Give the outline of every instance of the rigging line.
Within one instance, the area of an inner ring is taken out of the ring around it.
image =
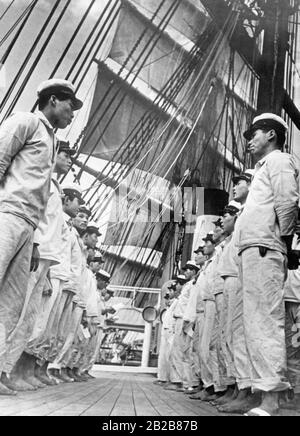
[[[149,112],[151,113],[148,112],[137,124],[132,131],[128,137],[121,146],[120,149],[123,148],[124,144],[125,146],[128,140],[129,142],[130,136],[131,134],[132,136],[135,132],[135,130],[139,131],[139,126],[140,128],[141,123],[143,123],[147,120],[149,123],[153,123],[154,121],[154,127],[156,130],[155,123],[155,118],[153,122],[153,111]],[[160,93],[154,102],[154,104],[159,102],[159,100],[162,100],[166,97],[162,95],[164,91],[165,92],[166,92],[166,88],[165,86],[165,91],[161,90]],[[172,76],[169,80],[169,84],[171,84],[171,82]],[[163,108],[161,109],[167,109],[165,108],[167,107]],[[165,106],[166,106],[165,102],[164,105]],[[176,73],[175,71],[174,75]],[[170,106],[170,104],[167,105]],[[135,140],[136,142],[136,137]]]
[[[5,10],[4,11],[0,17],[0,21],[3,19],[13,5],[15,1],[16,0],[12,0]]]
[[[102,35],[102,31],[104,31],[106,25],[111,17],[112,16],[112,20],[111,21],[107,27],[105,32],[102,37],[91,58],[83,74],[76,87],[77,92],[83,82],[84,78],[87,74],[93,63],[95,58],[106,40],[108,35],[109,34],[114,23],[118,17],[121,9],[121,7],[118,7],[113,16],[112,15],[114,10],[115,9],[112,9],[101,29],[100,33],[98,34],[98,38]],[[74,82],[76,82],[84,65],[88,58],[93,48],[93,45],[90,50],[87,54],[85,58],[82,63],[82,67],[78,69],[77,73],[73,79]],[[116,5],[118,4],[117,2]]]
[[[148,230],[143,240],[140,248],[136,255],[135,260],[138,261],[138,259],[144,248],[147,241],[148,240],[150,240],[152,234],[155,229],[155,227],[157,224],[157,222],[154,222],[150,228]],[[152,249],[148,258],[147,261],[150,260],[151,255],[155,252],[156,248],[155,248],[160,241],[161,240],[161,236],[160,236],[156,243],[154,248]],[[184,180],[183,178],[182,181],[177,188],[177,192],[183,186]],[[125,261],[124,261],[121,267],[121,268],[125,266],[126,265],[128,260],[127,260]],[[132,227],[135,223],[133,220],[132,225],[128,226],[130,227],[129,232],[131,231]],[[164,230],[165,233],[167,229],[167,223],[164,224],[166,224]],[[144,253],[144,254],[141,261],[142,263],[144,256],[147,253]],[[108,245],[107,250],[108,252],[109,247]],[[175,192],[173,196],[175,197]],[[168,195],[167,193],[166,196]]]
[[[172,74],[167,83],[162,90],[160,90],[159,94],[155,100],[153,104],[157,104],[165,99],[165,95],[168,89],[171,89],[172,83],[173,81],[175,84],[175,77],[182,75],[181,81],[182,85],[185,85],[186,79],[192,72],[195,68],[195,64],[193,60],[193,62],[185,62]],[[152,110],[149,114],[149,111],[137,124],[133,129],[129,136],[123,143],[120,148],[120,152],[129,140],[131,135],[135,134],[135,130],[140,131],[140,126],[147,120],[148,123],[152,123],[153,127],[150,131],[157,128],[157,124],[153,118],[154,114]],[[197,59],[203,57],[203,51],[200,47],[196,46],[191,50],[190,55],[195,56],[195,63]],[[205,30],[206,34],[201,35],[201,40],[206,40],[210,33],[209,28]],[[180,91],[182,86],[177,86],[177,93],[175,88],[172,92],[174,99],[176,95]],[[164,102],[165,110],[171,105]],[[112,159],[116,158],[118,151]],[[169,96],[170,102],[173,96]],[[97,182],[97,178],[93,183],[93,185]],[[200,38],[198,42],[200,43]],[[129,160],[131,158],[128,156]]]
[[[179,184],[176,188],[172,193],[170,197],[170,202],[174,201],[177,196],[178,193],[180,188],[181,188],[188,177],[188,174],[182,178]],[[136,210],[138,210],[142,208],[148,200],[148,197],[146,200],[142,200],[142,195],[141,197],[142,203],[138,203],[138,201],[137,201],[135,210],[133,210],[131,214],[128,218],[128,222],[131,222],[132,219],[133,221],[136,215]],[[163,214],[168,210],[167,204],[167,200],[169,197],[169,190],[162,201],[162,209],[160,213],[156,218],[162,218]],[[117,224],[115,225],[108,227],[110,228],[114,227],[119,224]],[[156,224],[155,222],[152,227],[154,228]],[[151,182],[150,180],[149,183]]]
[[[119,76],[123,71],[123,70],[129,61],[131,54],[137,49],[148,30],[146,27],[145,29],[140,37],[128,56],[118,74]],[[99,111],[99,110],[104,103],[111,90],[113,90],[114,84],[112,84],[108,89],[92,115],[90,119],[90,125],[94,119]],[[151,39],[150,39],[136,60],[128,73],[125,78],[126,81],[130,76],[131,72],[142,58],[151,42]],[[160,30],[159,35],[148,55],[152,52],[158,41],[162,33],[167,25],[167,22],[163,30]],[[110,107],[117,97],[120,91],[117,91],[111,99],[107,107],[108,108]],[[85,133],[88,126],[87,125],[77,140],[75,145],[78,145]],[[174,7],[175,6],[171,6],[168,10],[163,19],[160,25],[167,19],[167,17]],[[96,128],[96,125],[89,134],[88,139],[92,136]],[[96,146],[93,149],[90,153],[85,163],[86,164],[89,158],[92,154]],[[132,81],[132,86],[138,75],[137,73]],[[165,0],[163,0],[160,5],[159,8],[164,4]],[[103,117],[103,116],[97,121],[97,125]],[[116,110],[111,118],[113,118],[117,110]],[[121,101],[125,99],[125,95]],[[154,20],[155,16],[151,19]],[[79,177],[82,175],[80,173]],[[178,0],[175,1],[178,3]],[[143,62],[142,65],[140,68],[143,66]]]
[[[24,16],[22,16],[22,20],[26,14],[26,16],[16,34],[2,57],[0,61],[0,64],[4,64],[8,58],[16,43],[19,37],[30,17],[38,1],[39,0],[34,0],[26,10]],[[1,47],[1,42],[0,45]]]
[[[167,204],[167,200],[170,199],[170,203],[176,199],[179,192],[179,191],[189,176],[187,175],[182,178],[180,182],[174,191],[172,192],[170,198],[169,196],[169,192],[167,192],[163,200],[162,201],[162,209],[158,216],[155,218],[158,219],[162,218],[163,214],[168,210]],[[128,218],[127,222],[130,223],[134,222],[134,217],[135,219],[136,213],[134,209],[131,214]],[[140,209],[144,206],[145,202],[142,204],[136,204],[136,210]],[[149,230],[150,231],[154,228],[157,223],[158,222],[154,222]],[[110,226],[109,225],[109,229],[118,226],[118,223],[117,223]]]
[[[143,249],[148,239],[150,240],[154,230],[157,223],[153,223],[152,225],[146,234],[142,242],[140,249],[137,254],[136,256],[136,260],[137,260]],[[161,242],[162,235],[160,235],[154,247],[151,251],[148,257],[146,262],[150,261],[151,256],[153,256],[157,250],[156,248],[157,246]],[[127,264],[129,260],[127,258],[123,263],[120,268],[121,270]],[[168,229],[167,223],[164,224],[166,224],[164,230],[163,229],[163,234],[165,234]],[[182,181],[178,187],[177,190],[181,189],[184,183],[184,181]],[[146,253],[143,254],[146,255]],[[173,222],[172,225],[174,224]]]
[[[151,123],[154,125],[153,126],[155,130],[158,126],[154,118],[154,124],[153,124],[153,120],[152,118]],[[148,146],[148,150],[147,154],[149,154],[150,151]],[[178,93],[179,91],[181,88],[182,87],[178,87]],[[145,157],[145,156],[141,159],[140,164],[142,161]],[[184,80],[182,80],[182,83],[185,84]],[[150,116],[153,116],[153,113],[151,113]],[[188,72],[189,75],[192,72]],[[173,92],[173,96],[175,93],[176,92]],[[154,146],[151,146],[151,150],[153,147]],[[97,181],[94,181],[94,185],[95,183]]]
[[[33,0],[29,6],[23,11],[17,20],[12,26],[6,34],[7,35],[4,35],[0,42],[0,47],[4,44],[9,37],[17,27],[26,15],[27,14],[32,12],[31,8],[34,7],[37,2],[37,0]]]
[[[163,21],[159,24],[161,25],[164,20],[168,20],[158,34],[158,36],[148,51],[148,56],[152,52],[166,27],[170,18],[167,18],[170,13],[173,15],[179,4],[178,0],[176,0],[177,5],[175,9],[173,5],[170,7],[165,15]],[[148,30],[146,27],[141,36],[130,53],[130,54],[121,69],[119,74],[121,74],[129,60],[132,52],[134,52],[140,44],[145,34],[146,34]],[[113,89],[114,84],[112,84],[107,91],[93,114],[90,121],[92,122],[97,113],[104,102],[106,98]],[[110,124],[110,123],[115,116],[120,106],[126,98],[126,93],[121,99],[117,108],[116,108],[102,132],[102,138],[106,131]],[[143,57],[148,48],[151,43],[151,38],[145,46],[134,63],[131,69],[132,70],[138,63]],[[111,106],[118,96],[121,90],[117,90],[114,95],[111,99],[107,107],[107,108],[111,107]],[[84,166],[88,161],[95,149],[97,144],[95,144],[86,160]],[[88,137],[89,139],[96,129],[97,125],[95,125]],[[138,72],[131,81],[130,85],[132,85],[138,76]],[[130,70],[125,78],[126,81],[130,76]],[[103,114],[97,122],[100,123],[104,116]],[[159,8],[164,4],[165,0],[163,0],[160,5]],[[139,70],[140,71],[145,61],[142,60],[142,64]],[[79,179],[83,171],[81,171],[78,175]],[[86,129],[84,129],[81,135],[84,135]],[[80,142],[81,137],[77,138]],[[153,15],[153,20],[155,17]],[[174,11],[171,10],[174,9]]]
[[[185,177],[181,182],[180,181],[179,187],[175,188],[178,190],[176,191],[175,189],[170,198],[171,201],[175,199],[175,196],[177,196],[178,191],[181,187],[186,179]],[[129,216],[127,222],[130,223],[135,224],[135,223],[134,219],[136,215],[135,211],[133,211],[130,217]],[[146,238],[153,227],[154,230],[154,228],[157,223],[154,223],[147,233],[146,236]],[[165,201],[167,198],[169,194],[169,192],[167,192],[163,201]],[[110,229],[117,226],[118,224],[118,223],[109,227],[108,229]],[[161,213],[163,214],[167,208],[166,206],[165,208]],[[143,244],[144,245],[146,240],[144,237]],[[136,209],[140,209],[139,205]]]
[[[175,134],[175,137],[178,131],[179,129],[180,131],[180,125],[179,128],[178,127],[177,132],[175,132],[174,136]],[[193,105],[192,103],[191,106]],[[196,83],[196,82],[195,81],[195,83]],[[196,98],[197,98],[197,97],[196,96]]]
[[[82,132],[80,137],[78,139],[75,144],[75,147],[80,141],[82,136],[83,137],[84,135],[86,130],[96,116],[96,115],[105,99],[106,98],[103,98],[92,115],[90,120],[88,124]],[[104,97],[106,97],[109,93],[110,90],[112,90],[113,86],[112,84],[111,86],[106,93]],[[98,51],[98,47],[95,53],[95,54],[95,56]],[[118,12],[120,10],[119,8]]]
[[[60,3],[60,0],[56,0],[56,2],[53,7],[48,16],[37,36],[24,61],[23,62],[11,84],[0,105],[0,112],[2,111],[4,107],[12,93],[18,81],[30,59],[35,49],[42,37],[55,12],[58,7]]]
[[[80,51],[77,56],[72,65],[67,75],[66,76],[66,80],[69,80],[73,70],[75,69],[75,67],[78,63],[84,52],[89,41],[91,41],[100,23],[111,5],[113,1],[114,0],[109,0],[106,5],[106,6],[102,12],[99,16],[94,26],[88,36]],[[94,41],[91,46],[92,48],[93,46],[97,40],[98,36],[97,35]],[[118,4],[118,0],[116,0],[114,5],[113,8]],[[105,26],[107,24],[104,24],[104,28]],[[71,80],[74,81],[74,79]]]
[[[21,96],[23,91],[28,83],[36,67],[40,61],[54,35],[56,30],[64,16],[72,0],[67,0],[63,8],[56,21],[51,29],[49,34],[45,41],[40,50],[37,54],[33,63],[25,77],[17,93],[9,107],[6,113],[5,118],[7,118],[12,112],[14,108]]]
[[[92,93],[92,89],[94,88],[97,78],[98,74],[96,73],[93,80],[92,81],[90,86],[83,99],[84,103],[88,98],[88,96]],[[73,121],[71,126],[66,135],[67,139],[71,133],[72,130],[78,119],[80,115],[80,113],[81,112],[77,111],[76,115]],[[88,113],[87,116],[88,118]]]
[[[80,21],[70,39],[61,56],[55,66],[52,72],[48,78],[48,79],[52,79],[55,75],[62,63],[70,49],[87,18],[91,10],[94,5],[96,0],[92,0],[89,5]],[[38,105],[38,101],[37,100],[30,112],[34,112]]]
[[[169,21],[174,14],[179,5],[179,1],[176,0],[175,9],[173,4],[169,9],[164,18],[167,20],[154,42],[151,46],[147,56],[149,56],[152,52],[161,36],[161,35],[167,26]],[[118,105],[114,111],[112,115],[106,124],[102,131],[101,137],[102,137],[110,125],[111,122],[114,118],[119,109],[121,104],[123,103],[125,99],[127,94],[125,94],[121,99]],[[120,90],[117,91],[112,98],[109,103],[107,107],[108,109],[112,105],[120,93]],[[149,44],[148,43],[142,51],[139,57],[135,62],[135,64],[141,59],[147,50]],[[97,145],[97,142],[90,152],[89,155],[84,163],[84,165],[86,164],[93,153]],[[133,84],[138,76],[138,72],[131,81],[130,85],[134,85]],[[93,134],[97,126],[96,124],[90,133],[89,138]],[[100,123],[104,117],[104,113],[97,122]],[[83,171],[83,169],[78,177],[80,178],[81,175]],[[168,16],[171,12],[171,16],[169,18]],[[110,88],[106,94],[108,94],[111,87]],[[142,64],[140,70],[142,68],[143,64]],[[127,76],[129,77],[130,73]],[[101,101],[100,104],[101,106]]]

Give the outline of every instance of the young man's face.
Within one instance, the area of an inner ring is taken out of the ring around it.
[[[67,197],[64,202],[63,207],[64,212],[70,216],[71,218],[75,218],[78,212],[80,207],[80,203],[78,198],[76,196],[72,201]]]
[[[209,256],[213,254],[215,249],[215,245],[210,241],[208,241],[205,243],[204,250],[204,254],[207,256]]]
[[[169,299],[174,299],[174,295],[175,293],[173,289],[169,289]]]
[[[197,254],[196,253],[195,259],[195,263],[199,266],[203,266],[206,260],[206,256],[201,252]]]
[[[98,243],[98,238],[97,234],[93,233],[91,234],[85,234],[84,238],[84,242],[87,248],[95,249]]]
[[[251,139],[248,144],[248,150],[256,159],[257,160],[261,159],[264,155],[267,148],[270,144],[270,136],[272,131],[268,132],[266,132],[262,130],[256,130],[253,134]]]
[[[216,243],[218,243],[221,239],[223,236],[224,232],[223,228],[222,228],[218,226],[216,226],[214,231],[213,238]]]
[[[90,267],[93,273],[97,273],[99,272],[101,268],[101,264],[97,261],[95,261],[97,262],[93,261],[90,263]]]
[[[88,250],[88,259],[87,259],[89,263],[91,263],[95,256],[95,251],[94,249],[89,247]]]
[[[53,97],[53,104],[52,106],[53,118],[55,121],[55,127],[59,129],[64,129],[69,125],[71,124],[74,117],[74,105],[71,99],[64,100],[62,101],[57,98],[58,97]]]
[[[67,174],[70,169],[72,165],[72,160],[70,155],[66,152],[63,151],[59,153],[58,154],[56,159],[55,172],[61,175]]]
[[[178,282],[176,284],[176,289],[174,293],[175,298],[178,298],[180,296],[183,286],[184,285]]]
[[[73,221],[73,223],[76,229],[82,232],[86,230],[88,225],[89,217],[86,213],[82,212],[79,211]]]
[[[241,203],[244,203],[247,198],[249,191],[249,185],[246,180],[240,180],[233,188],[233,192],[234,200]]]
[[[192,278],[196,275],[196,271],[192,269],[186,269],[184,272],[185,276],[187,280],[192,280]]]
[[[231,235],[234,229],[236,218],[236,216],[233,216],[228,213],[224,214],[224,215],[222,219],[223,225],[224,230],[227,235]]]
[[[97,288],[102,291],[102,296],[104,296],[107,292],[106,290],[107,282],[105,282],[105,281],[101,279],[97,279]],[[104,291],[105,289],[105,293]]]

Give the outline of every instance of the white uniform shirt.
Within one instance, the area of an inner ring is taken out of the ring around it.
[[[220,258],[218,269],[219,273],[222,278],[229,277],[238,277],[238,268],[236,258],[238,255],[238,251],[236,245],[234,233],[226,239],[226,243],[224,247],[223,252]]]
[[[86,308],[86,312],[87,316],[95,318],[98,318],[98,297],[97,282],[95,276],[91,270],[87,267],[86,275],[87,279],[86,287],[87,293]]]
[[[203,268],[199,273],[195,283],[191,291],[188,303],[183,317],[184,321],[195,322],[198,313],[204,312],[204,304],[203,300],[204,290],[203,284],[205,287],[204,270]]]
[[[19,216],[36,228],[42,216],[45,211],[50,192],[50,188],[51,176],[55,161],[56,155],[56,139],[53,128],[42,112],[38,112],[38,114],[26,113],[16,113],[3,122],[0,128],[0,212],[9,213]]]
[[[294,160],[292,156],[286,153],[282,153],[278,150],[272,152],[257,163],[254,176],[244,210],[236,224],[237,242],[240,253],[247,248],[254,246],[261,246],[284,253],[287,252],[286,245],[281,236],[292,236],[296,225],[298,213],[299,185],[298,187],[298,171]]]
[[[170,306],[167,308],[164,317],[163,324],[163,328],[170,331],[173,331],[174,323],[175,325],[175,320],[173,316],[174,315],[174,311],[178,302],[178,299],[173,299],[171,302]]]
[[[60,188],[58,182],[52,177],[50,194],[45,213],[40,221],[35,233],[35,241],[39,243],[39,250],[41,259],[51,260],[52,266],[61,262],[62,232],[64,223],[61,194]]]
[[[174,311],[173,317],[177,318],[183,318],[184,313],[186,309],[193,286],[193,281],[190,281],[183,286],[181,294],[178,299],[178,302]]]

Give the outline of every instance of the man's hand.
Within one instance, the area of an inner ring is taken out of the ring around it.
[[[95,336],[97,332],[97,327],[93,324],[91,323],[90,322],[88,327],[91,337]]]
[[[184,320],[183,327],[183,333],[186,334],[187,334],[190,329],[193,325],[193,323],[188,321]]]
[[[37,243],[36,245],[35,243],[33,246],[32,256],[31,259],[31,263],[30,272],[36,272],[39,266],[40,256],[40,255]]]
[[[116,310],[112,307],[108,307],[107,309],[107,313],[114,314],[116,313]]]

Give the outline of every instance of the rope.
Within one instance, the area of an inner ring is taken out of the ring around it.
[[[5,10],[4,11],[0,17],[0,21],[3,19],[13,5],[15,1],[16,0],[12,0]]]
[[[51,30],[40,50],[36,56],[34,61],[28,72],[25,77],[17,93],[9,107],[6,113],[5,118],[7,118],[12,112],[15,106],[22,94],[22,93],[31,77],[36,67],[37,66],[46,50],[46,49],[52,38],[57,28],[65,14],[72,0],[67,0],[65,5]]]
[[[24,70],[31,58],[36,47],[40,41],[44,33],[54,14],[60,3],[60,0],[56,0],[56,2],[54,5],[40,31],[34,42],[21,66],[11,84],[0,105],[0,111],[1,113],[4,107],[11,95],[16,85]]]
[[[90,119],[90,125],[93,121],[100,108],[104,103],[113,87],[113,85],[109,87],[109,88],[95,110]],[[131,70],[126,76],[124,80],[127,80],[130,76],[131,72],[142,58],[146,51],[151,40],[146,45],[135,61]],[[149,56],[153,50],[162,33],[165,29],[168,23],[166,23],[160,31],[154,43],[146,56]],[[113,96],[107,106],[103,111],[104,114],[108,107],[109,108],[116,99],[119,94],[118,90]],[[146,28],[135,45],[134,50],[139,46],[148,29]],[[118,76],[122,73],[129,60],[132,55],[133,49],[125,61],[124,64],[120,70]],[[161,22],[159,26],[165,21],[170,13],[174,8],[175,13],[174,4],[168,10]],[[107,124],[103,130],[103,135],[107,129],[111,121],[114,117],[117,112],[118,108],[114,112],[112,116]],[[84,129],[76,142],[75,146],[77,146],[85,134],[86,130],[88,126]],[[143,67],[143,61],[141,66],[136,74],[130,84],[132,85],[138,76],[139,73]],[[158,12],[166,0],[163,0],[160,4],[156,12],[152,18],[154,20]],[[84,163],[85,166],[96,147],[96,143],[89,155]],[[96,129],[96,124],[88,136],[89,139]],[[103,115],[98,121],[97,119],[97,124],[100,123],[103,118]],[[82,173],[82,170],[77,177],[80,178]],[[124,96],[121,100],[121,104],[125,98]],[[176,4],[179,5],[178,0],[176,0]]]
[[[25,24],[28,18],[28,13],[30,17],[30,15],[32,11],[38,0],[33,0],[30,5],[26,8],[14,24],[4,36],[1,40],[0,43],[0,47],[4,44],[9,37],[17,27],[26,15],[27,16],[25,22]],[[15,41],[18,38],[14,38]],[[18,36],[20,35],[18,34],[17,34]]]
[[[69,41],[61,56],[55,66],[52,72],[49,77],[49,79],[52,79],[55,75],[62,63],[74,42],[79,32],[87,18],[96,0],[92,0],[80,21]],[[34,112],[37,107],[38,103],[37,101],[30,112]]]

